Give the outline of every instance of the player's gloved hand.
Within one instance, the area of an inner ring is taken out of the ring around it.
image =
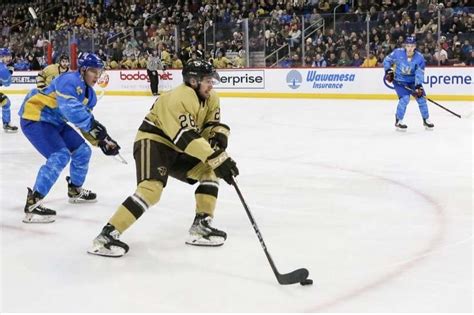
[[[106,135],[106,139],[99,141],[98,145],[102,151],[105,155],[114,156],[120,153],[118,152],[121,148],[116,141],[112,139],[109,135]]]
[[[222,178],[230,185],[232,182],[233,176],[238,176],[239,171],[234,160],[228,156],[228,154],[223,150],[218,150],[211,154],[208,158],[206,162],[214,171],[217,177]]]
[[[389,68],[391,69],[386,70],[385,75],[385,80],[390,83],[392,83],[394,80],[394,73],[393,69]]]
[[[424,93],[424,90],[421,84],[419,84],[415,86],[415,91],[414,96],[418,98],[423,97]]]
[[[7,67],[7,68],[11,75],[12,73],[13,75],[14,69],[14,67],[12,66],[11,66]]]
[[[221,149],[225,150],[227,148],[228,144],[228,137],[230,133],[230,129],[227,125],[219,123],[219,124],[212,128],[209,138],[209,143],[213,149]]]
[[[96,120],[94,119],[92,123],[92,126],[89,132],[88,132],[93,138],[97,140],[102,141],[108,136],[106,128],[100,123]]]

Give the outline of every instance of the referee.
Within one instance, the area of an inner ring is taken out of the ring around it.
[[[158,91],[159,79],[158,70],[163,70],[163,66],[159,57],[156,49],[154,49],[151,55],[149,54],[147,62],[147,73],[150,80],[150,86],[152,94],[155,96],[159,95]]]

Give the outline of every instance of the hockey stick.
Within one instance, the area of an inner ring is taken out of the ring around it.
[[[126,164],[127,166],[128,163],[120,154],[119,152],[115,157],[114,155],[114,159],[118,161],[123,164]]]
[[[239,197],[253,227],[272,269],[276,277],[279,284],[284,285],[300,283],[302,284],[308,279],[309,274],[308,270],[304,268],[298,269],[289,273],[285,274],[280,274],[277,269],[268,251],[265,243],[258,227],[248,207],[238,186],[233,177],[232,176],[231,183],[235,189]]]
[[[432,103],[436,105],[450,113],[459,118],[462,116],[452,111],[438,103],[425,96],[425,98]],[[413,90],[408,87],[404,85],[403,85],[405,89],[406,89],[412,93],[412,94],[415,93],[415,90]]]

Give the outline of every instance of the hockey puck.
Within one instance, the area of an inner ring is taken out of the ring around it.
[[[308,285],[312,285],[313,284],[313,280],[311,279],[306,279],[300,282],[300,285],[304,286]]]

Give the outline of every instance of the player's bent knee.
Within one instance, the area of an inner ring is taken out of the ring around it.
[[[90,147],[84,142],[73,152],[72,153],[72,159],[82,161],[88,162],[90,160],[92,153],[92,151]]]
[[[148,206],[149,207],[158,203],[160,199],[163,189],[163,183],[159,181],[155,180],[147,180],[140,182],[136,190],[135,194],[142,198],[147,204]]]
[[[50,163],[59,169],[63,169],[66,167],[70,160],[71,156],[69,151],[65,148],[62,149],[50,155],[46,163]]]

